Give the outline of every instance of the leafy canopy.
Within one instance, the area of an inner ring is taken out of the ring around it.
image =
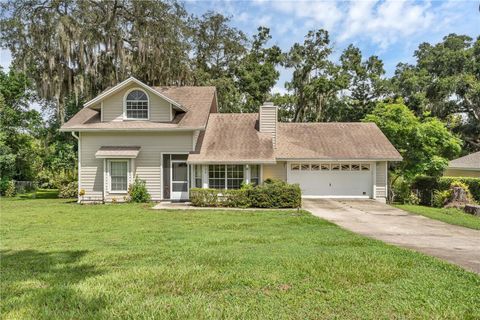
[[[394,169],[399,174],[403,175],[407,178],[412,178],[418,174],[439,175],[448,164],[448,159],[458,156],[461,151],[461,140],[452,134],[441,121],[436,118],[425,115],[422,120],[414,114],[401,100],[394,103],[379,103],[372,112],[363,119],[364,122],[374,122],[382,131],[397,149],[403,157],[403,161],[396,164]]]

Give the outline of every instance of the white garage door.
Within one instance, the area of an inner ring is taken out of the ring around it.
[[[372,196],[372,167],[373,163],[289,163],[287,170],[288,183],[299,183],[303,196],[336,197],[368,198]]]

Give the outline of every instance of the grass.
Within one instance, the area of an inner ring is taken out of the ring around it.
[[[461,210],[453,208],[436,208],[424,206],[416,205],[395,205],[396,207],[414,214],[422,215],[429,218],[445,222],[451,224],[465,227],[473,229],[480,230],[480,217],[465,213]]]
[[[426,318],[479,319],[480,277],[455,266],[421,254],[395,247],[351,233],[302,211],[155,211],[144,205],[79,205],[70,200],[39,199],[50,194],[31,198],[1,199],[1,291],[0,314],[4,319],[186,319],[240,319],[400,318],[405,319]]]

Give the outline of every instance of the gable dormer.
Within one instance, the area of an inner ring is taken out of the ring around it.
[[[94,99],[86,103],[85,106],[100,111],[101,117],[101,122],[134,121],[168,122],[172,121],[176,112],[185,112],[184,108],[178,103],[172,100],[156,90],[148,86],[134,78],[129,78],[118,85],[104,92]]]

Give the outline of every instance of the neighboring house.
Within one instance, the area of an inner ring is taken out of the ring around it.
[[[374,123],[277,123],[277,107],[267,103],[260,108],[259,114],[217,114],[217,100],[215,87],[150,87],[134,78],[129,78],[86,103],[83,109],[61,127],[61,131],[70,131],[78,138],[79,160],[79,189],[85,193],[78,201],[123,201],[127,194],[128,186],[138,177],[144,180],[153,200],[157,201],[169,199],[178,200],[188,199],[189,189],[195,187],[225,189],[240,188],[242,182],[257,184],[268,178],[280,179],[292,183],[299,183],[304,196],[317,197],[336,197],[384,199],[387,194],[387,161],[401,161],[401,156]]]
[[[463,177],[480,177],[480,150],[479,152],[473,153],[463,157],[450,161],[448,166],[444,172],[444,176]]]

